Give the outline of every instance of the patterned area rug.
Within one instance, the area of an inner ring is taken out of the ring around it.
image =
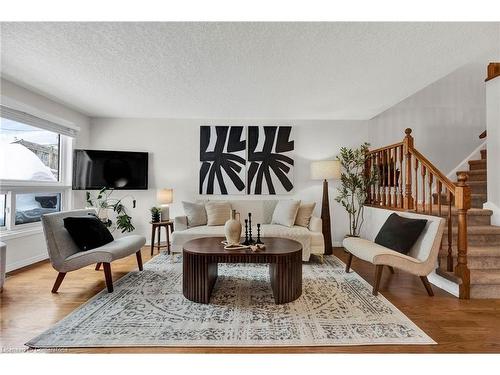
[[[417,344],[435,344],[435,342],[381,295],[376,297],[371,295],[371,286],[354,272],[346,274],[342,263],[337,257],[327,256],[324,264],[305,263],[303,267],[303,295],[290,304],[275,305],[269,283],[268,265],[219,264],[219,276],[209,305],[193,303],[182,296],[182,257],[161,254],[146,264],[143,272],[132,272],[116,282],[114,293],[101,292],[54,326],[26,344],[35,348],[158,346],[335,346],[352,345]]]

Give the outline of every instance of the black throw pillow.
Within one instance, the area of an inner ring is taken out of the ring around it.
[[[403,254],[408,254],[412,247],[415,243],[426,226],[427,220],[423,219],[414,219],[403,217],[393,212],[388,218],[380,230],[375,239],[375,243],[391,249]]]
[[[114,239],[107,227],[102,223],[100,219],[92,215],[87,216],[73,217],[68,217],[64,219],[64,226],[68,231],[74,241],[80,250],[84,251],[93,249],[104,245],[113,241]]]

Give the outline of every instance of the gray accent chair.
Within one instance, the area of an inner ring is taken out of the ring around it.
[[[42,216],[42,225],[47,245],[50,261],[54,269],[59,273],[52,289],[52,293],[56,293],[64,278],[67,272],[77,270],[92,264],[97,264],[96,270],[99,270],[101,264],[103,265],[106,284],[108,292],[113,292],[113,285],[110,265],[112,261],[126,257],[135,253],[140,272],[143,268],[142,266],[141,249],[146,241],[145,236],[135,235],[131,235],[117,239],[103,246],[87,251],[80,251],[64,226],[64,218],[68,217],[85,216],[91,213],[95,214],[95,210],[91,209],[83,209],[47,214]]]

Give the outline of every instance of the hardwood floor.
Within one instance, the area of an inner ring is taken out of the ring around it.
[[[303,353],[333,353],[337,352],[360,353],[368,352],[381,353],[458,352],[467,353],[490,352],[500,352],[500,300],[459,300],[434,286],[435,297],[429,297],[419,278],[409,275],[397,270],[395,274],[391,274],[388,269],[384,269],[379,291],[422,329],[436,341],[438,345],[416,346],[397,346],[307,347],[253,348],[197,348],[193,347],[181,348],[103,348],[62,350],[66,352],[118,353],[138,352],[143,353],[167,352],[172,353]],[[51,289],[57,275],[48,262],[43,262],[9,274],[3,292],[0,296],[0,352],[14,352],[25,351],[24,343],[61,319],[106,287],[102,270],[96,271],[93,265],[79,271],[68,273],[57,294],[51,294]],[[136,257],[132,256],[112,264],[113,280],[117,280],[130,271],[137,268]],[[375,270],[373,266],[357,259],[353,259],[351,268],[372,284]],[[336,248],[333,253],[345,262],[348,258],[343,250]],[[142,255],[145,263],[151,258],[148,248],[143,248]]]

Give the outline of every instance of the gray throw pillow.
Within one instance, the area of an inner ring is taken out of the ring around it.
[[[198,226],[207,225],[207,215],[206,210],[204,204],[200,204],[188,202],[183,201],[182,203],[187,220],[188,227],[193,227]]]
[[[292,227],[294,225],[298,210],[300,205],[300,201],[294,200],[280,200],[277,204],[274,211],[271,224],[278,224],[283,225],[288,227]]]

